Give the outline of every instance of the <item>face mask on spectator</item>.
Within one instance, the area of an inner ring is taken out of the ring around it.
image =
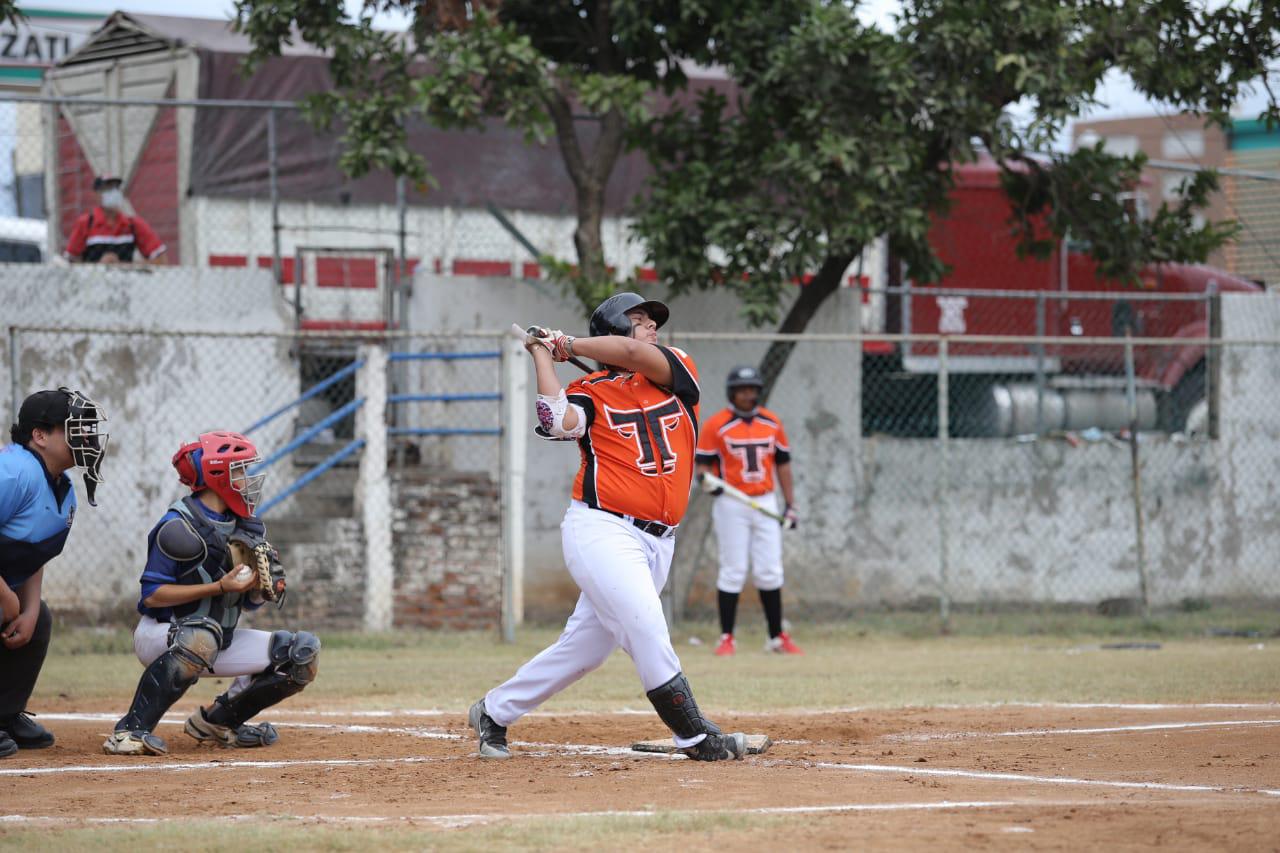
[[[101,194],[101,203],[104,208],[122,209],[124,205],[124,196],[122,190],[118,188],[110,188],[104,190]]]

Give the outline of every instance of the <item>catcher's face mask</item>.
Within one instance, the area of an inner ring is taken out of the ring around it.
[[[97,484],[104,482],[100,469],[106,450],[109,434],[100,427],[108,419],[101,407],[81,392],[59,387],[59,391],[67,395],[68,414],[64,423],[65,438],[76,467],[83,469],[86,498],[91,506],[96,506],[95,494]]]
[[[252,459],[234,462],[229,467],[231,489],[240,494],[247,508],[247,514],[252,515],[256,511],[256,507],[260,501],[263,485],[267,474],[251,474],[249,469],[263,461],[261,455],[255,455]]]

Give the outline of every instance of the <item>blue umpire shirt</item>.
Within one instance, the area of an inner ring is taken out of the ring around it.
[[[76,496],[69,477],[64,473],[55,478],[49,474],[40,456],[20,445],[13,444],[0,448],[0,576],[11,589],[17,590],[44,565],[62,552],[73,522],[77,505]]]

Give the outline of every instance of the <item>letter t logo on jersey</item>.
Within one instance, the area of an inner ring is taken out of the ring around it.
[[[739,460],[742,472],[742,478],[744,482],[761,482],[765,480],[766,470],[762,462],[765,456],[773,452],[774,442],[773,438],[763,439],[744,440],[738,439],[727,439],[725,443],[726,449]]]
[[[676,429],[683,414],[679,403],[674,396],[665,401],[651,408],[624,410],[604,406],[608,426],[624,438],[634,440],[637,449],[636,466],[645,476],[658,476],[675,472],[678,455],[670,447],[666,439],[665,432]]]

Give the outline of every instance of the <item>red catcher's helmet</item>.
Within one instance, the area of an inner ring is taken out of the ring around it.
[[[172,465],[178,473],[180,481],[195,491],[210,489],[225,501],[229,510],[239,517],[252,516],[260,497],[264,474],[251,475],[248,468],[262,461],[254,444],[242,434],[226,431],[213,431],[202,434],[194,441],[183,445],[172,458]]]

